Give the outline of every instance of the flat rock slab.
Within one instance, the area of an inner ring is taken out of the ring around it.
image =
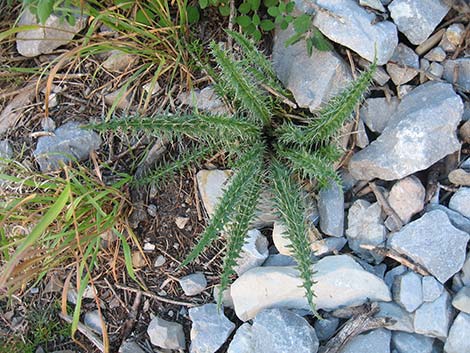
[[[464,313],[460,313],[456,318],[453,323],[450,329],[449,335],[446,341],[444,348],[444,353],[457,353],[470,352],[470,315]]]
[[[222,310],[218,311],[216,304],[206,304],[199,307],[191,308],[188,310],[192,325],[190,333],[191,340],[190,353],[214,353],[222,346],[235,328],[235,324],[226,318]]]
[[[286,47],[285,42],[296,32],[290,27],[286,30],[277,30],[275,34],[272,58],[273,58],[273,66],[278,77],[285,87],[291,91],[297,104],[303,108],[307,108],[312,112],[316,111],[331,98],[347,87],[352,78],[350,68],[342,58],[333,51],[319,51],[314,48],[311,56],[308,56],[305,41],[302,40],[295,44]]]
[[[443,291],[440,297],[433,302],[423,304],[415,311],[414,318],[414,326],[415,332],[421,334],[443,340],[447,337],[449,329],[454,312],[451,305],[451,297],[447,291]]]
[[[404,34],[412,44],[418,45],[425,41],[432,33],[437,26],[445,16],[449,10],[449,6],[442,0],[394,0],[388,7],[390,11],[392,19],[397,26],[399,31]]]
[[[371,131],[376,132],[382,133],[389,121],[391,116],[395,113],[398,107],[400,100],[396,97],[391,97],[389,101],[386,97],[381,97],[377,98],[370,98],[366,99],[364,103],[360,109],[360,117]]]
[[[438,209],[427,213],[417,220],[408,224],[399,232],[393,234],[389,240],[389,246],[399,253],[407,256],[415,262],[423,266],[429,273],[433,275],[443,284],[451,277],[461,269],[464,263],[466,254],[466,246],[469,239],[468,234],[455,228],[450,222],[446,214]]]
[[[43,136],[38,139],[37,146],[33,153],[42,172],[48,172],[56,170],[60,168],[62,163],[66,164],[73,160],[78,161],[87,159],[90,153],[100,147],[101,139],[98,134],[90,130],[82,129],[79,122],[68,122],[55,130],[53,136]]]
[[[375,23],[376,17],[373,13],[368,12],[355,1],[351,0],[315,0],[315,4],[329,11],[322,11],[316,12],[313,23],[326,37],[333,41],[349,48],[368,61],[373,61],[375,56],[379,65],[385,64],[391,57],[398,43],[397,28],[392,22],[387,21],[383,21]],[[312,13],[311,0],[298,1],[298,7],[303,11]]]
[[[341,187],[335,183],[327,188],[323,189],[319,192],[319,197],[318,208],[320,216],[320,228],[324,234],[336,237],[342,237],[344,232],[344,193]]]
[[[392,343],[399,353],[431,353],[433,348],[434,339],[432,338],[421,335],[407,333],[405,332],[394,332],[392,335]]]
[[[341,351],[341,353],[390,353],[391,332],[385,329],[376,329],[364,334],[359,335],[351,339],[345,346]]]
[[[154,317],[147,328],[147,332],[150,338],[152,344],[161,348],[168,349],[172,349],[176,350],[185,348],[185,337],[182,325],[178,323],[174,322],[167,321],[158,317]]]
[[[382,279],[366,271],[348,255],[338,255],[336,256],[328,256],[318,261],[314,266],[315,273],[314,278],[316,284],[312,287],[316,295],[314,299],[317,309],[332,310],[345,306],[360,305],[367,300],[390,301],[391,297],[389,289]],[[246,321],[253,318],[262,310],[268,308],[309,309],[302,284],[297,271],[294,267],[279,266],[277,267],[257,267],[246,272],[232,284],[231,289],[235,312],[241,320]]]
[[[470,218],[470,187],[461,187],[451,198],[449,202],[449,208],[453,210],[458,212],[464,216],[468,218]]]
[[[450,84],[435,82],[428,82],[408,93],[403,99],[381,135],[367,147],[353,156],[349,164],[349,171],[356,180],[370,180],[376,178],[384,180],[391,180],[400,179],[416,172],[427,168],[447,155],[456,151],[461,147],[456,134],[457,126],[463,116],[463,104],[461,99],[455,92]]]
[[[70,42],[76,34],[86,26],[86,17],[78,17],[73,27],[67,21],[53,13],[49,17],[44,25],[34,29],[19,32],[16,37],[16,44],[18,52],[22,55],[28,57],[34,57],[43,54],[47,54],[52,52],[57,48]],[[29,10],[25,10],[22,15],[18,24],[19,26],[38,25],[36,18]]]

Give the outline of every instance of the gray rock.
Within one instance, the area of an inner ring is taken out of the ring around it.
[[[254,352],[261,353],[284,352],[294,351],[301,353],[316,353],[318,350],[319,342],[314,330],[304,318],[288,310],[282,309],[266,309],[257,314],[253,321],[252,329],[252,333],[254,341]]]
[[[373,61],[375,56],[379,65],[385,64],[391,57],[398,42],[397,30],[395,25],[388,21],[383,21],[375,23],[376,18],[374,14],[368,12],[352,0],[339,0],[335,1],[325,0],[315,0],[316,4],[329,11],[321,11],[316,13],[313,23],[324,35],[333,41],[349,48],[368,61]],[[296,2],[300,10],[309,13],[313,11],[309,0]]]
[[[287,230],[285,225],[279,221],[275,221],[273,227],[272,238],[274,245],[279,253],[283,255],[288,255],[288,256],[292,255],[291,243],[288,237]]]
[[[386,10],[380,0],[359,0],[360,5],[362,6],[366,6],[379,11],[382,12],[386,12]]]
[[[238,275],[240,275],[250,269],[254,267],[259,266],[266,260],[269,254],[268,251],[268,242],[266,238],[258,229],[253,229],[248,231],[245,242],[243,246],[241,251],[240,256],[237,260],[237,264],[234,269]]]
[[[449,208],[453,210],[458,212],[464,216],[468,218],[470,218],[470,187],[461,187],[458,191],[454,193],[449,202]]]
[[[440,62],[444,61],[446,57],[446,53],[442,48],[438,46],[430,50],[424,57],[426,59],[431,61]]]
[[[411,313],[415,311],[423,302],[422,281],[420,276],[414,272],[409,271],[404,274],[396,277],[393,286],[392,292],[394,301],[396,302],[406,310]]]
[[[470,58],[460,58],[453,60],[446,60],[444,63],[444,71],[443,76],[445,80],[458,86],[458,88],[466,92],[470,92]],[[455,76],[454,72],[458,72],[458,76]],[[457,77],[457,81],[453,82],[455,77]]]
[[[432,302],[438,298],[442,293],[444,289],[443,285],[436,280],[433,276],[424,276],[422,279],[422,283],[423,301],[426,302]]]
[[[362,245],[368,245],[377,246],[384,243],[386,238],[386,231],[381,214],[382,212],[381,206],[377,203],[371,204],[364,200],[356,200],[350,208],[348,214],[348,226],[346,230],[346,236],[348,240],[349,247],[358,255],[362,258],[368,261],[375,261],[377,264],[383,260],[383,256],[378,255],[375,253],[361,248]]]
[[[178,95],[178,99],[184,104],[202,111],[206,111],[215,114],[232,115],[229,109],[224,103],[217,95],[213,87],[212,86],[208,86],[200,90],[196,89],[189,92],[183,92]]]
[[[7,140],[1,140],[0,143],[0,159],[11,159],[13,155],[13,150],[10,144]]]
[[[456,318],[453,323],[450,329],[449,334],[444,347],[444,353],[464,353],[470,352],[470,315],[464,313],[460,313]]]
[[[404,99],[402,98],[411,92],[412,92],[415,87],[416,89],[416,86],[414,85],[405,84],[397,87],[397,97],[400,99]]]
[[[202,272],[197,272],[192,274],[179,278],[179,282],[185,294],[189,296],[193,296],[198,294],[205,290],[207,286],[207,280]]]
[[[385,329],[376,329],[364,334],[359,335],[351,339],[344,347],[341,351],[341,353],[390,353],[391,332]]]
[[[103,62],[102,66],[107,70],[120,72],[124,71],[128,68],[138,59],[137,55],[127,53],[120,50],[112,50],[109,54],[108,58]]]
[[[89,312],[85,313],[84,318],[84,324],[100,335],[102,335],[102,328],[100,316],[98,310],[94,310]]]
[[[81,161],[86,159],[92,151],[100,148],[101,140],[99,135],[92,131],[80,128],[81,123],[75,122],[68,122],[55,130],[54,136],[43,136],[38,139],[37,146],[33,153],[42,172],[49,172],[59,169],[62,163],[66,164],[73,160]]]
[[[182,325],[178,323],[174,322],[167,321],[158,317],[154,317],[151,321],[147,329],[147,334],[149,335],[151,343],[156,346],[166,349],[172,349],[176,350],[185,348],[185,337]]]
[[[314,301],[318,310],[323,309],[328,311],[345,306],[359,305],[368,300],[391,301],[390,291],[383,280],[366,271],[350,257],[345,255],[324,257],[314,264],[315,274],[313,278],[316,282],[313,286],[313,290],[316,295]],[[302,283],[295,268],[291,267],[256,267],[246,272],[231,285],[231,294],[233,299],[235,312],[240,319],[244,321],[251,319],[263,309],[277,307],[295,309],[309,309]]]
[[[447,155],[454,152],[460,148],[460,143],[456,135],[456,128],[461,119],[463,112],[463,104],[461,99],[448,84],[436,82],[427,82],[405,96],[380,137],[373,142],[366,148],[354,155],[349,164],[349,170],[353,177],[360,180],[369,180],[375,178],[386,180],[400,179],[416,172],[427,168]]]
[[[390,60],[386,65],[387,71],[395,85],[401,85],[410,81],[418,74],[419,64],[419,58],[413,50],[404,44],[400,43],[395,49],[394,53]]]
[[[448,292],[444,291],[440,297],[433,302],[423,304],[416,310],[414,320],[414,328],[416,333],[423,334],[427,336],[434,337],[444,340],[447,336],[453,314],[453,310],[451,306],[451,298]]]
[[[333,51],[319,51],[314,48],[311,56],[308,56],[305,41],[300,41],[293,45],[286,47],[285,42],[296,32],[290,27],[285,30],[277,30],[274,39],[273,53],[272,55],[274,68],[278,77],[287,89],[291,91],[298,105],[303,108],[309,108],[312,112],[318,110],[320,106],[345,88],[352,79],[349,66],[345,63],[343,59]]]
[[[453,23],[447,28],[446,33],[446,38],[455,46],[459,46],[464,38],[465,32],[465,27],[463,24],[459,23]]]
[[[470,233],[470,219],[461,215],[460,213],[452,210],[444,206],[437,204],[429,204],[425,211],[429,212],[435,210],[439,210],[445,212],[453,226],[467,233]]]
[[[239,327],[236,332],[228,348],[227,353],[257,353],[254,349],[254,344],[252,331],[252,327],[249,323],[245,323]]]
[[[323,318],[322,320],[316,320],[314,324],[314,328],[319,341],[326,341],[330,339],[335,333],[339,325],[339,319],[335,317],[330,316],[330,317]]]
[[[440,79],[442,76],[444,72],[444,67],[440,64],[436,62],[432,62],[430,65],[429,72],[429,77],[431,80]]]
[[[424,187],[416,176],[409,176],[395,183],[392,188],[389,194],[388,199],[389,204],[405,224],[409,222],[412,216],[423,210],[424,205],[425,191]]]
[[[394,332],[392,335],[392,345],[397,349],[398,353],[431,353],[432,351],[434,339],[426,336],[414,334],[403,332]]]
[[[460,311],[465,313],[470,314],[470,287],[466,286],[459,290],[459,291],[455,296],[452,302],[453,307],[454,307]]]
[[[233,323],[227,319],[222,311],[219,312],[216,304],[206,304],[199,307],[194,307],[189,309],[189,315],[192,325],[190,335],[191,338],[190,353],[214,353],[223,345],[235,327]]]
[[[394,114],[398,107],[399,101],[397,97],[392,97],[389,102],[386,98],[370,98],[366,99],[363,105],[360,110],[360,117],[371,131],[377,132],[381,133],[385,128],[389,121],[390,117]]]
[[[331,254],[331,253],[338,252],[342,249],[347,242],[347,239],[344,237],[328,237],[323,239],[314,241],[311,244],[311,248],[314,256],[320,257]]]
[[[127,340],[120,346],[118,353],[145,353],[145,352],[136,342]]]
[[[290,256],[281,254],[271,254],[273,255],[269,255],[265,262],[264,261],[263,266],[269,267],[284,266],[296,266],[297,264],[294,258]]]
[[[384,277],[384,281],[391,290],[394,283],[396,277],[403,274],[407,272],[408,269],[404,266],[403,265],[399,265],[399,266],[393,268],[386,273]]]
[[[388,7],[394,22],[397,26],[399,31],[403,33],[409,40],[413,44],[418,45],[425,41],[431,34],[447,13],[449,10],[449,6],[444,3],[446,2],[439,0],[394,0]]]
[[[230,287],[229,287],[223,292],[222,297],[222,305],[225,307],[233,308],[233,301],[231,296]],[[213,297],[215,302],[218,302],[219,298],[219,293],[220,291],[219,286],[214,286],[213,289]]]
[[[462,281],[465,286],[470,286],[470,253],[468,253],[467,256],[466,260],[462,268],[461,277]]]
[[[407,225],[399,232],[393,234],[389,241],[389,246],[394,250],[409,257],[411,259],[425,268],[429,273],[433,275],[442,283],[444,283],[462,268],[465,259],[466,245],[469,239],[469,235],[452,226],[446,214],[438,209],[427,213],[417,220]]]
[[[76,34],[86,27],[87,16],[83,16],[77,17],[74,27],[66,21],[56,14],[52,13],[44,25],[40,28],[23,31],[18,32],[16,38],[16,46],[19,53],[24,56],[29,57],[34,57],[43,54],[47,54],[52,52],[57,48],[70,42]],[[35,16],[27,8],[21,15],[18,25],[22,26],[37,25],[38,23]]]
[[[401,307],[397,304],[393,302],[379,302],[380,311],[374,316],[379,317],[385,317],[394,320],[394,323],[385,327],[389,330],[395,331],[414,332],[413,322],[414,320],[414,315],[408,312]]]
[[[318,207],[320,215],[320,228],[322,232],[328,235],[338,237],[342,237],[344,232],[344,194],[341,188],[337,184],[333,183],[330,187],[320,190],[319,197]]]

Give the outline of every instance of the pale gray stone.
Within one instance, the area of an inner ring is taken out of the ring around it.
[[[316,353],[318,350],[319,342],[314,330],[304,318],[288,310],[275,308],[273,309],[267,309],[259,312],[253,320],[252,331],[254,342],[254,352],[261,353],[283,352]]]
[[[450,329],[449,334],[444,347],[444,353],[465,353],[470,352],[470,315],[464,313],[460,313],[455,319]]]
[[[314,256],[320,257],[331,254],[331,253],[338,252],[342,249],[347,242],[347,239],[344,237],[327,237],[320,240],[313,241],[311,244],[311,248]]]
[[[438,46],[430,50],[424,57],[426,59],[431,61],[440,62],[444,61],[446,57],[446,53],[442,48]]]
[[[470,187],[462,187],[454,193],[449,202],[449,208],[453,210],[458,212],[464,216],[468,218],[470,218]]]
[[[65,20],[53,12],[46,21],[44,25],[39,28],[18,32],[16,38],[16,46],[19,53],[24,56],[29,57],[34,57],[43,54],[47,54],[52,52],[57,48],[70,42],[76,34],[86,27],[87,16],[78,16],[73,27]],[[22,14],[18,23],[19,26],[37,25],[38,23],[35,14],[34,16],[27,8]]]
[[[344,347],[341,351],[341,353],[390,353],[391,331],[384,329],[376,329],[364,334],[359,335],[351,339]]]
[[[237,260],[237,264],[234,269],[238,275],[240,275],[250,269],[254,267],[259,266],[266,260],[269,254],[268,249],[268,242],[266,238],[258,229],[253,229],[248,231],[240,256]]]
[[[449,82],[457,85],[459,89],[465,92],[470,92],[470,58],[461,58],[453,60],[446,60],[444,63],[444,71],[443,76],[445,80]],[[457,77],[457,82],[453,82],[455,77]],[[458,72],[458,76],[455,76],[454,72]]]
[[[326,37],[333,41],[349,48],[365,59],[373,61],[375,57],[379,65],[385,64],[391,57],[395,48],[398,43],[398,39],[396,26],[391,22],[387,21],[375,22],[376,16],[372,13],[368,12],[363,8],[354,0],[315,0],[316,4],[329,11],[321,11],[316,13],[313,23]],[[300,10],[311,14],[313,10],[309,5],[309,0],[297,1]]]
[[[399,104],[399,100],[395,97],[391,97],[390,101],[385,98],[370,98],[366,99],[360,110],[360,117],[371,131],[382,133],[389,121],[391,116],[395,113],[397,109]]]
[[[293,45],[286,47],[285,42],[296,32],[290,27],[285,30],[277,30],[275,34],[272,58],[273,58],[273,66],[278,77],[287,89],[291,91],[298,105],[302,108],[308,108],[313,112],[317,110],[332,97],[336,95],[346,87],[352,79],[350,68],[342,58],[333,51],[319,51],[314,48],[311,57],[307,53],[305,41],[300,41]]]
[[[468,253],[467,256],[466,260],[462,268],[461,277],[462,281],[465,286],[470,286],[470,253]]]
[[[100,314],[97,309],[89,312],[85,313],[84,318],[84,324],[100,335],[102,335],[102,328]]]
[[[396,277],[403,274],[408,271],[407,267],[403,266],[404,265],[400,265],[393,268],[386,273],[384,277],[384,280],[387,285],[391,290],[393,285]]]
[[[185,348],[185,337],[182,325],[176,322],[170,322],[158,317],[154,317],[151,321],[147,329],[147,334],[149,335],[151,343],[156,346],[166,349],[172,349],[176,350]]]
[[[444,67],[440,64],[436,62],[432,62],[430,65],[429,72],[431,76],[429,77],[431,80],[440,79],[442,76],[444,72]]]
[[[383,256],[378,255],[375,253],[361,248],[362,245],[368,245],[377,246],[384,243],[386,238],[386,230],[383,224],[382,213],[382,207],[377,203],[371,204],[364,200],[356,200],[350,208],[348,214],[348,226],[346,230],[346,236],[348,240],[349,247],[358,255],[362,258],[368,261],[375,261],[377,264],[383,260]]]
[[[459,290],[457,294],[455,296],[452,302],[453,306],[460,311],[465,313],[470,314],[470,286],[466,286]]]
[[[112,50],[109,54],[108,58],[104,61],[102,65],[106,70],[113,71],[121,72],[127,69],[138,59],[137,55],[124,52],[120,50]]]
[[[449,7],[443,0],[394,0],[388,7],[394,22],[397,26],[399,31],[403,33],[413,45],[418,45],[425,41],[431,34],[447,13],[449,11]]]
[[[447,336],[453,314],[453,310],[451,304],[451,298],[448,292],[444,291],[440,297],[433,302],[424,303],[415,311],[414,322],[414,328],[416,333],[423,334],[427,336],[434,337],[444,340]]]
[[[118,353],[145,353],[145,352],[136,342],[127,340],[120,346]]]
[[[342,188],[335,183],[332,183],[329,187],[321,190],[319,194],[319,198],[318,207],[320,215],[320,228],[322,232],[328,235],[338,237],[342,237],[344,232],[344,194]]]
[[[188,92],[183,92],[178,95],[178,99],[184,104],[202,111],[206,111],[214,114],[231,115],[230,109],[226,106],[224,102],[218,97],[213,87],[212,86],[208,86],[200,90],[196,89]]]
[[[257,353],[255,350],[252,329],[252,325],[245,323],[239,327],[236,332],[228,348],[227,353]]]
[[[397,349],[398,353],[432,353],[434,339],[433,338],[420,335],[403,332],[394,332],[392,335],[392,345]]]
[[[288,255],[288,256],[292,255],[291,243],[288,237],[287,228],[284,224],[279,221],[275,221],[273,227],[272,238],[274,245],[279,253],[283,255]]]
[[[380,0],[359,0],[360,5],[362,6],[366,6],[379,11],[382,12],[386,12],[386,10]]]
[[[13,155],[13,150],[10,144],[7,140],[1,140],[0,143],[0,160],[3,159],[11,159]]]
[[[415,311],[423,302],[422,281],[421,276],[411,271],[409,271],[404,274],[396,277],[394,281],[392,292],[394,301],[396,302],[406,310],[411,313]]]
[[[417,177],[413,175],[400,180],[394,184],[390,191],[389,195],[387,199],[390,205],[400,218],[405,224],[409,222],[412,216],[423,210],[424,206],[425,188]]]
[[[442,205],[436,204],[429,204],[426,209],[427,213],[428,212],[435,210],[439,210],[445,212],[453,226],[467,233],[470,233],[470,219],[466,217],[465,217],[458,212],[452,210]]]
[[[415,87],[416,89],[416,86],[415,85],[405,84],[397,87],[397,97],[400,99],[404,99],[402,98],[411,92],[412,92]]]
[[[451,85],[438,82],[428,82],[415,89],[404,97],[382,134],[366,148],[360,151],[353,156],[349,164],[349,170],[353,177],[359,180],[369,180],[375,178],[386,180],[400,179],[416,172],[427,168],[447,155],[461,148],[456,133],[457,126],[461,119],[463,112],[463,104],[461,98],[456,94]]]
[[[198,272],[181,277],[178,281],[184,292],[188,296],[193,296],[198,294],[205,290],[207,286],[207,280],[202,272]]]
[[[233,300],[232,300],[230,287],[229,287],[223,292],[222,297],[222,304],[224,307],[233,308]],[[218,302],[219,300],[220,287],[218,286],[214,286],[213,289],[213,297],[215,302]]]
[[[461,23],[453,23],[447,28],[446,32],[446,36],[449,41],[450,42],[454,45],[456,46],[460,45],[464,37],[465,33],[465,26]]]
[[[66,164],[73,160],[80,161],[87,159],[90,153],[100,147],[101,139],[98,134],[90,130],[81,129],[79,122],[68,122],[55,130],[53,136],[43,136],[38,139],[37,146],[33,153],[38,164],[42,172],[49,172],[59,169],[62,163]]]
[[[267,267],[286,266],[296,266],[297,264],[294,258],[288,255],[278,254],[271,254],[273,255],[269,255],[265,262],[264,261],[263,266]]]
[[[469,235],[452,226],[446,214],[438,209],[427,213],[417,220],[408,224],[399,232],[393,234],[389,240],[389,246],[400,254],[404,254],[417,263],[423,266],[429,273],[433,275],[443,284],[451,277],[461,269],[465,260],[466,246],[469,239]]]
[[[314,328],[317,336],[320,341],[326,341],[330,339],[335,333],[339,325],[339,319],[335,317],[330,316],[325,318],[321,320],[316,320],[314,324]]]
[[[414,332],[413,322],[414,320],[414,314],[408,312],[401,307],[397,304],[393,302],[379,302],[380,311],[374,316],[379,317],[385,317],[394,320],[394,323],[385,327],[389,330],[395,331]]]
[[[317,309],[332,310],[345,306],[359,305],[368,300],[391,301],[390,291],[383,280],[366,271],[348,255],[325,256],[312,266],[316,272],[313,278],[316,282],[312,287],[316,296],[314,300]],[[231,285],[231,294],[233,299],[235,312],[240,319],[244,321],[251,319],[260,311],[266,308],[280,307],[294,309],[309,309],[302,283],[297,270],[293,267],[256,267],[246,272]]]
[[[192,323],[190,334],[191,340],[190,353],[214,353],[223,345],[236,326],[229,320],[225,316],[222,310],[218,311],[216,304],[205,304],[198,307],[189,308],[189,316]]]
[[[422,283],[423,301],[427,302],[431,302],[437,299],[442,293],[444,289],[443,285],[436,280],[433,276],[424,276],[422,279]]]
[[[393,55],[390,60],[386,65],[387,71],[395,85],[401,85],[406,83],[410,81],[418,74],[419,64],[419,57],[411,48],[401,43],[395,48]]]

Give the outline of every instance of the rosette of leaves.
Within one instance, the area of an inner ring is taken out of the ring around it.
[[[235,274],[235,268],[256,210],[256,206],[262,189],[267,187],[271,189],[280,220],[286,227],[285,237],[289,239],[308,302],[314,312],[313,273],[307,230],[301,184],[302,180],[309,179],[321,188],[339,179],[333,165],[341,153],[335,142],[335,137],[369,86],[376,66],[375,62],[341,93],[334,98],[314,115],[286,113],[282,102],[288,92],[283,89],[266,57],[244,36],[234,32],[228,32],[242,50],[241,58],[236,60],[231,54],[214,42],[210,46],[217,67],[208,70],[214,78],[216,90],[221,98],[233,104],[234,116],[228,116],[197,113],[186,115],[162,115],[151,117],[137,117],[110,121],[91,126],[102,131],[121,129],[146,132],[167,138],[190,137],[192,141],[197,141],[197,147],[182,154],[172,162],[163,163],[143,178],[133,181],[136,185],[150,183],[159,184],[165,178],[191,164],[212,156],[217,152],[225,151],[234,174],[197,244],[180,266],[189,264],[222,233],[226,235],[226,249],[220,283],[220,296],[230,284]]]

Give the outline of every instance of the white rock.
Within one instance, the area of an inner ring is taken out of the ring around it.
[[[174,322],[167,321],[158,317],[154,317],[151,321],[147,329],[147,332],[150,338],[151,343],[156,346],[166,349],[172,349],[176,350],[185,348],[185,337],[182,325],[178,323]]]
[[[250,269],[254,267],[260,266],[267,258],[269,254],[268,247],[268,242],[266,238],[258,229],[253,229],[248,231],[240,256],[237,260],[237,265],[233,268],[239,276],[243,273]]]
[[[86,25],[87,17],[78,17],[74,26],[72,26],[65,20],[55,14],[51,14],[42,28],[18,32],[16,39],[16,44],[18,52],[22,55],[28,57],[34,57],[43,54],[47,54],[52,52],[57,48],[70,42],[76,34],[82,30]],[[36,17],[28,10],[25,10],[22,15],[18,23],[19,26],[37,25]]]
[[[98,310],[95,310],[85,313],[84,318],[84,324],[89,327],[94,331],[99,334],[102,335],[102,324]]]
[[[233,308],[233,301],[231,295],[231,288],[229,287],[223,292],[222,297],[222,304],[224,307]],[[213,297],[215,302],[219,302],[219,295],[220,291],[219,286],[214,286],[213,289]]]
[[[449,202],[449,208],[453,210],[458,212],[464,216],[468,218],[470,218],[470,187],[461,187],[451,198]]]
[[[164,263],[165,265],[166,259],[163,255],[159,255],[156,259],[154,263],[154,267],[161,267]]]
[[[459,23],[453,23],[447,28],[446,32],[446,36],[449,41],[450,42],[454,45],[457,46],[461,43],[464,37],[465,31],[465,27],[463,24]]]
[[[409,176],[395,183],[392,188],[389,194],[388,199],[389,204],[405,224],[409,222],[412,216],[423,210],[424,206],[425,188],[416,176]]]
[[[393,286],[393,299],[406,310],[411,313],[415,311],[423,302],[422,281],[421,277],[417,274],[411,271],[409,271],[404,274],[396,277]]]
[[[228,348],[227,353],[256,353],[254,346],[252,330],[252,326],[248,323],[243,323],[237,330]]]
[[[196,295],[204,291],[207,286],[207,280],[202,272],[197,272],[192,274],[179,278],[179,282],[185,294],[185,295],[192,296]]]
[[[465,353],[470,352],[470,315],[464,313],[460,313],[456,318],[453,323],[450,329],[449,334],[444,347],[444,353]]]
[[[440,297],[433,302],[423,304],[416,310],[414,318],[414,324],[415,332],[421,334],[432,337],[435,337],[444,340],[447,336],[453,314],[450,295],[446,290]]]
[[[275,221],[274,224],[273,228],[272,235],[273,242],[278,252],[283,255],[288,255],[289,257],[292,253],[291,254],[291,249],[289,247],[291,244],[290,240],[288,239],[286,234],[287,230],[286,226],[279,221]]]
[[[316,296],[315,301],[317,309],[332,310],[343,306],[360,305],[368,298],[372,300],[391,301],[390,290],[382,280],[366,271],[350,257],[345,255],[324,257],[313,266],[316,273],[313,278],[316,282],[313,289]],[[309,309],[297,270],[292,267],[257,267],[246,272],[232,284],[231,290],[235,311],[238,317],[244,321],[251,319],[260,311],[266,308],[282,307],[295,309]]]

